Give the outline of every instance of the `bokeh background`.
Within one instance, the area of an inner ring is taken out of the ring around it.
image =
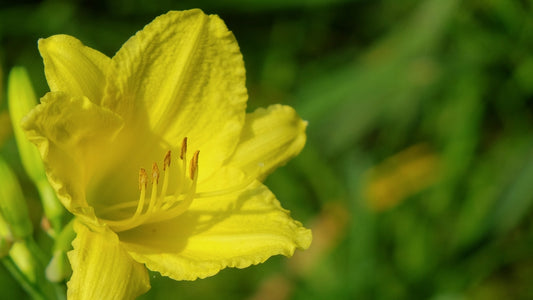
[[[314,242],[309,250],[297,252],[293,258],[273,257],[265,263],[242,270],[228,269],[211,278],[189,282],[176,282],[152,273],[152,290],[143,299],[533,299],[533,0],[378,0],[230,0],[176,1],[120,0],[112,1],[94,0],[0,1],[0,64],[4,75],[0,83],[5,88],[6,75],[14,65],[26,66],[38,95],[48,91],[36,39],[60,33],[72,35],[111,57],[127,39],[155,17],[172,9],[202,8],[206,13],[219,14],[238,39],[246,65],[250,109],[275,103],[291,104],[308,122],[308,141],[303,153],[265,181],[288,210],[314,232]],[[40,218],[37,194],[21,166],[6,108],[5,89],[0,87],[0,152],[17,174],[27,196],[36,229]],[[4,268],[0,268],[0,298],[22,299],[28,297]],[[46,246],[46,238],[39,239]]]

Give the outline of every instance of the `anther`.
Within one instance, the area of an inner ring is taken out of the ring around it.
[[[199,151],[196,151],[194,154],[190,164],[190,176],[191,180],[194,180],[196,173],[198,169],[198,161]]]
[[[139,175],[139,190],[142,190],[143,187],[146,188],[147,182],[147,177],[148,177],[146,172],[144,168],[140,168]]]
[[[180,159],[183,160],[185,159],[187,150],[187,137],[185,137],[182,141],[180,156]]]
[[[156,163],[154,162],[152,166],[152,183],[156,182],[155,183],[157,184],[159,179],[160,174],[159,169]]]
[[[171,166],[170,165],[171,159],[171,152],[172,151],[168,150],[164,158],[163,170],[165,171],[167,167]]]

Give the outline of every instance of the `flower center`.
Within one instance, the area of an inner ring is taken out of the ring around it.
[[[169,150],[166,154],[163,161],[163,176],[161,186],[159,181],[161,174],[158,165],[154,162],[152,166],[150,187],[148,187],[148,174],[144,168],[140,168],[139,175],[139,185],[140,195],[138,201],[133,201],[125,202],[108,207],[105,211],[112,214],[115,211],[131,209],[136,206],[135,211],[132,216],[121,220],[100,219],[100,221],[108,225],[116,232],[125,231],[147,223],[166,221],[180,215],[188,209],[195,197],[198,177],[198,167],[199,151],[195,152],[190,160],[188,169],[187,166],[187,138],[183,138],[179,158],[180,162],[176,185],[176,189],[173,194],[166,195],[169,185],[171,158],[171,151]],[[150,198],[147,197],[147,193],[150,188]],[[187,177],[187,168],[189,172]]]

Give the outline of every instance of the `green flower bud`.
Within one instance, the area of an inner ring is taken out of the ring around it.
[[[37,263],[36,259],[32,254],[25,243],[26,242],[16,242],[12,247],[9,253],[14,262],[17,267],[26,277],[30,282],[35,283],[37,282]]]
[[[28,75],[25,69],[21,67],[16,67],[11,70],[8,80],[8,98],[9,110],[17,144],[23,166],[26,172],[35,184],[40,194],[46,216],[51,222],[54,229],[57,230],[61,227],[61,219],[64,213],[64,209],[55,195],[48,181],[45,173],[44,166],[37,148],[27,139],[20,125],[21,121],[37,104],[37,99],[34,92]]]
[[[6,222],[15,240],[21,240],[32,234],[32,225],[30,220],[26,203],[24,197],[17,179],[9,167],[0,156],[0,181],[2,184],[2,188],[0,188],[0,213]]]
[[[55,251],[50,262],[46,268],[45,274],[47,279],[51,282],[59,282],[66,281],[72,273],[72,271],[66,252],[60,251]]]
[[[23,166],[25,170],[33,181],[36,182],[46,178],[43,164],[36,147],[28,141],[20,125],[22,118],[30,112],[37,104],[37,100],[27,73],[23,67],[15,67],[10,72],[8,80],[8,98],[9,110],[16,141],[21,158]]]

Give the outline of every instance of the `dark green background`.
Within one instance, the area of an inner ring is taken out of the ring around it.
[[[201,8],[207,13],[220,15],[239,42],[247,69],[250,109],[275,103],[291,104],[308,123],[308,144],[300,156],[268,178],[267,183],[293,216],[315,231],[315,240],[310,249],[291,259],[276,257],[261,265],[242,270],[225,270],[214,277],[192,282],[175,282],[152,273],[152,289],[143,299],[533,299],[533,1],[520,0],[409,0],[355,1],[335,0],[181,1],[102,0],[96,1],[0,1],[0,62],[3,72],[2,87],[10,68],[18,64],[27,68],[39,96],[47,91],[41,59],[37,50],[37,39],[59,33],[69,34],[110,56],[132,35],[157,16],[173,9]],[[409,159],[395,155],[415,145],[424,145],[424,151],[438,162],[413,178],[400,174],[400,179],[389,184],[387,192],[394,196],[418,184],[388,207],[376,210],[365,192],[373,178],[397,173],[399,166],[416,169]],[[28,201],[35,207],[35,192],[21,168],[13,137],[8,137],[0,148],[0,152],[16,171],[29,196]],[[6,271],[1,270],[0,295],[24,296]],[[5,114],[5,88],[0,109]],[[367,171],[381,165],[377,176]],[[33,212],[38,225],[39,211],[34,207]],[[435,179],[420,185],[429,176]]]

